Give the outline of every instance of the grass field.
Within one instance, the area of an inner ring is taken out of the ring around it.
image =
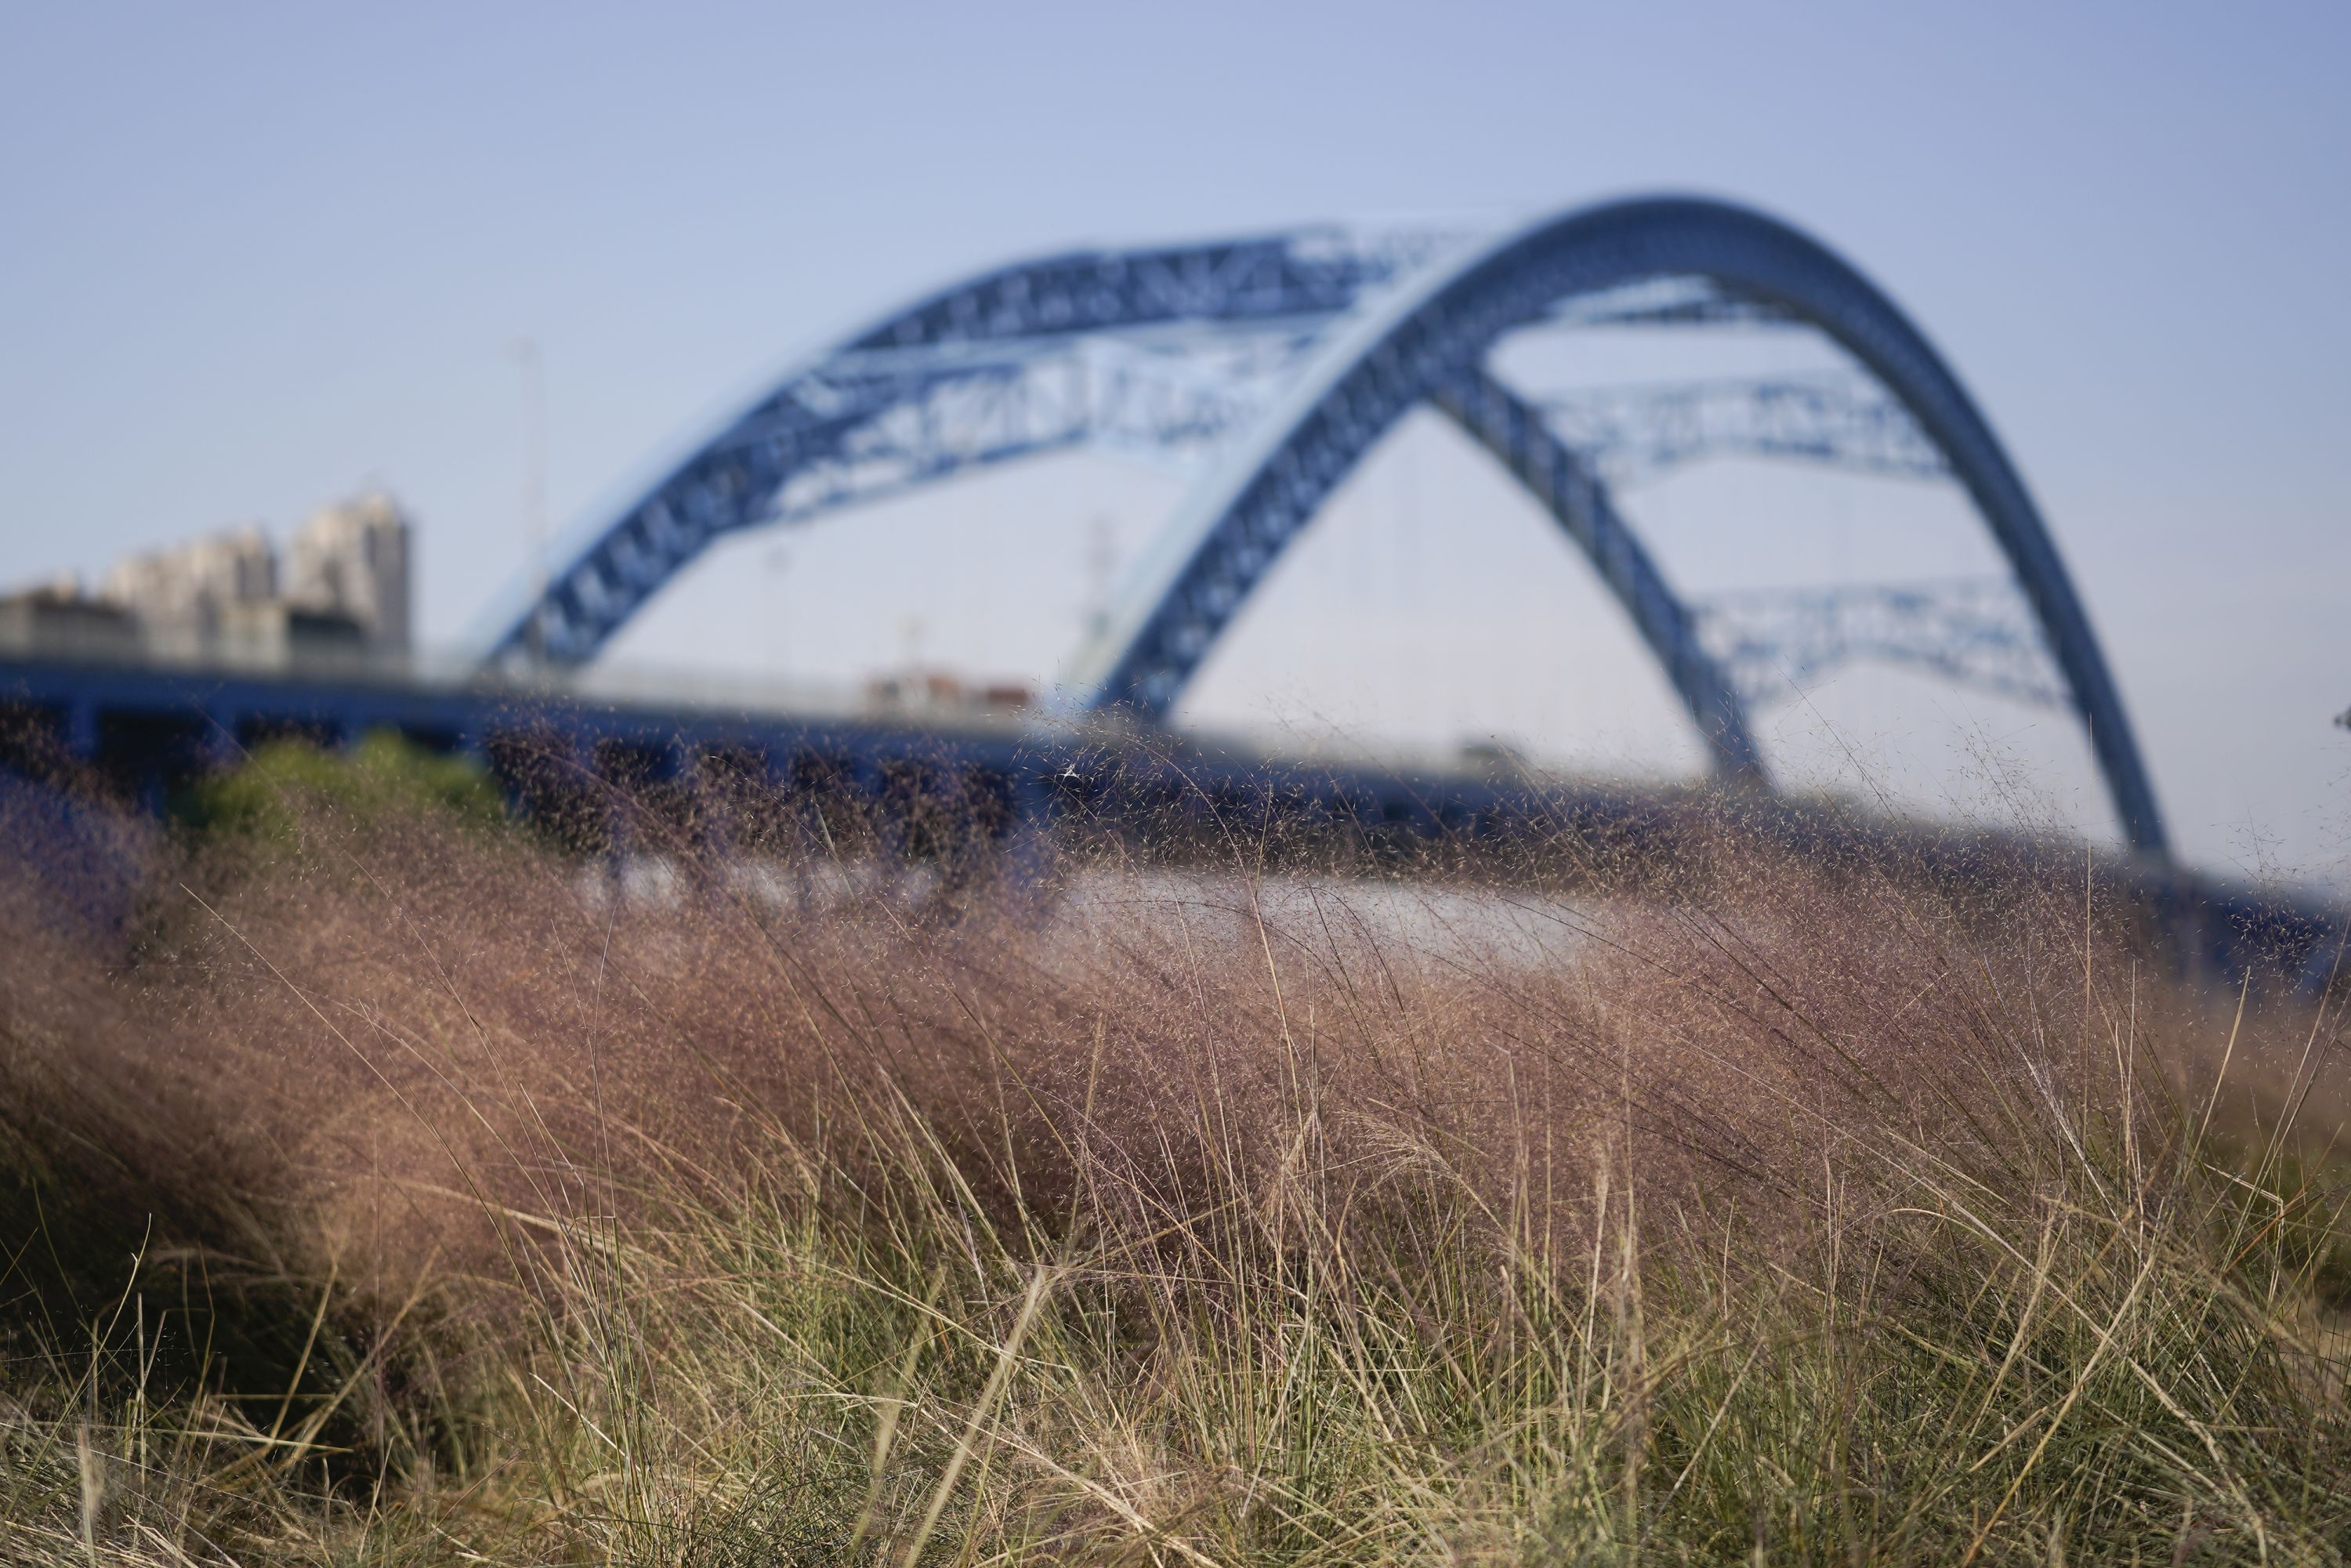
[[[725,854],[651,835],[634,861],[579,856],[481,808],[462,780],[281,757],[255,765],[181,831],[16,802],[0,896],[0,1558],[114,1564],[1861,1562],[2339,1563],[2351,1552],[2344,1319],[2351,1281],[2332,1139],[2344,1110],[2341,1011],[2182,977],[2078,871],[1951,889],[1884,864],[1806,865],[1726,828],[1679,881],[1619,884],[1588,845],[1554,839],[1508,883],[1318,876],[1239,831],[1207,871],[1099,853],[1061,865],[1059,898],[972,883],[921,898],[823,825]]]

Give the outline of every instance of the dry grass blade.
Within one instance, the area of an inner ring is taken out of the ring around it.
[[[1143,1561],[1244,1568],[1410,1561],[2336,1561],[2351,1531],[2348,1183],[2331,1155],[2346,1106],[2340,1009],[2172,979],[2078,854],[2038,869],[1802,858],[1736,818],[1681,824],[1672,863],[1562,819],[1537,849],[1468,843],[1416,864],[1385,843],[1201,789],[1155,840],[1055,844],[1050,894],[991,888],[949,826],[863,821],[822,800],[598,791],[595,838],[280,803],[298,833],[139,849],[152,901],[112,946],[60,938],[59,888],[0,866],[0,1166],[17,1232],[0,1237],[0,1561],[167,1564],[645,1563]]]

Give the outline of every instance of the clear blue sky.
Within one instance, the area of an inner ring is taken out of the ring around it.
[[[1091,238],[1125,240],[1398,213],[1494,221],[1646,186],[1726,193],[1787,214],[1849,254],[1907,305],[1970,380],[2042,498],[2120,672],[2179,838],[2207,863],[2345,882],[2351,737],[2325,721],[2351,701],[2351,444],[2346,444],[2351,11],[2335,5],[1229,5],[15,6],[0,28],[0,580],[103,564],[122,549],[249,517],[281,527],[365,480],[388,482],[421,519],[425,634],[455,638],[521,559],[514,336],[543,342],[550,385],[553,511],[568,522],[805,347],[910,291],[1003,256]],[[1353,568],[1304,553],[1202,695],[1209,718],[1291,711],[1429,738],[1489,728],[1573,758],[1573,723],[1615,725],[1634,763],[1672,764],[1652,676],[1594,658],[1564,691],[1570,643],[1546,643],[1491,555],[1541,537],[1445,455],[1405,455],[1354,527],[1368,544]],[[1131,536],[1165,497],[1144,481],[1082,471],[939,498],[921,516],[843,520],[833,536],[739,549],[673,594],[632,645],[646,657],[847,675],[904,650],[1025,669],[1070,640],[1081,514],[1106,507]],[[1345,612],[1371,591],[1421,635],[1476,646],[1480,690],[1365,652]],[[1911,719],[1864,702],[1840,719],[1896,772]]]

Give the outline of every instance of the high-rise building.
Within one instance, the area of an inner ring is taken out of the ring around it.
[[[284,597],[291,603],[311,611],[345,615],[359,625],[369,646],[403,652],[410,646],[410,523],[395,501],[385,492],[372,491],[319,512],[293,534],[288,545]]]

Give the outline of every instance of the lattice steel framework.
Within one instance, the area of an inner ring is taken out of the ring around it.
[[[1899,402],[1865,376],[1837,375],[1588,389],[1543,400],[1545,414],[1561,438],[1585,457],[1614,486],[1625,487],[1696,460],[1725,455],[1814,461],[1889,477],[1937,479],[1949,476],[1943,458]]]
[[[2160,856],[2165,831],[2118,694],[2068,575],[2028,493],[1980,413],[1931,346],[1880,291],[1815,241],[1761,214],[1716,202],[1659,197],[1591,207],[1484,241],[1325,228],[1197,245],[1068,254],[997,269],[914,302],[814,358],[574,547],[547,583],[521,591],[491,642],[491,663],[582,664],[716,538],[766,522],[800,520],[979,466],[1088,444],[1144,453],[1196,470],[1195,487],[1071,673],[1090,704],[1161,721],[1252,591],[1355,463],[1413,406],[1438,408],[1515,476],[1591,561],[1669,676],[1726,777],[1763,778],[1745,709],[1791,675],[1854,656],[1893,659],[2023,700],[2063,700],[2083,723],[2127,839]],[[1988,590],[1855,590],[1694,607],[1677,597],[1612,498],[1608,483],[1723,452],[1830,462],[1871,473],[1956,480],[1972,501],[2014,577]],[[1855,375],[1529,398],[1487,367],[1497,340],[1528,326],[1725,326],[1809,327],[1842,349]]]
[[[1743,704],[1757,708],[1792,697],[1841,665],[1865,661],[1905,667],[2022,705],[2062,708],[2065,698],[2027,605],[2006,579],[1961,579],[1914,584],[1853,584],[1813,590],[1781,590],[1713,595],[1691,606],[1700,641],[1713,653]]]

